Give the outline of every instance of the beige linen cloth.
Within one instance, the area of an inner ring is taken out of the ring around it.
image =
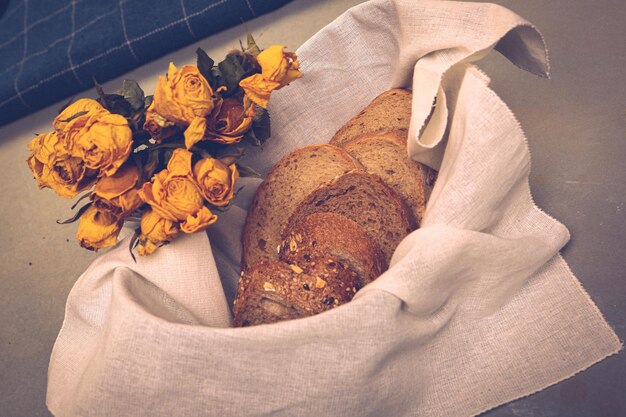
[[[65,320],[50,359],[47,405],[55,416],[470,416],[537,391],[577,373],[620,349],[622,345],[558,253],[570,236],[564,226],[535,207],[528,186],[530,159],[525,137],[513,114],[488,86],[488,78],[471,64],[495,47],[519,67],[546,77],[547,57],[541,36],[529,23],[508,10],[495,5],[432,1],[374,0],[351,9],[299,48],[305,78],[272,96],[273,138],[247,161],[264,173],[286,152],[306,144],[327,142],[334,132],[378,94],[392,87],[413,87],[415,93],[408,151],[414,158],[441,169],[420,230],[411,233],[396,250],[389,271],[359,292],[353,302],[312,318],[241,329],[230,329],[230,306],[239,274],[240,234],[246,207],[257,183],[249,180],[237,203],[208,233],[185,236],[134,264],[128,253],[127,241],[100,257],[78,280],[68,298]],[[436,109],[422,130],[436,96]]]

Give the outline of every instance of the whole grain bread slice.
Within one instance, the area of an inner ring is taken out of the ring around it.
[[[384,130],[404,130],[408,131],[411,117],[412,91],[404,89],[391,89],[379,95],[366,107],[362,111],[347,122],[343,127],[339,129],[329,143],[338,146],[342,146],[349,141],[362,134]]]
[[[299,265],[306,272],[314,271],[320,265],[334,266],[337,261],[344,267],[355,272],[358,279],[357,289],[367,284],[376,278],[386,270],[387,266],[382,250],[373,240],[369,238],[365,229],[357,223],[342,215],[329,212],[313,213],[292,225],[293,229],[284,231],[279,258],[287,263]]]
[[[411,223],[411,214],[400,197],[377,176],[358,170],[353,170],[319,187],[306,197],[296,208],[290,218],[284,230],[291,230],[306,217],[314,213],[331,212],[342,215],[362,226],[369,237],[380,247],[384,254],[387,265],[398,243],[415,227]]]
[[[311,316],[336,307],[351,300],[357,290],[356,285],[356,274],[347,269],[340,269],[337,264],[333,266],[321,265],[312,273],[305,273],[300,267],[277,261],[261,261],[244,271],[239,281],[237,294],[234,304],[234,314],[233,325],[237,327],[243,327]]]
[[[425,210],[436,176],[436,171],[408,157],[406,146],[406,132],[396,130],[387,132],[367,133],[359,136],[344,144],[344,149],[362,164],[367,172],[377,175],[389,186],[397,192],[411,211],[417,226],[421,223]]]
[[[277,163],[259,187],[248,211],[242,235],[242,268],[262,260],[278,260],[278,247],[281,241],[281,232],[291,214],[299,202],[318,186],[350,170],[360,168],[360,164],[342,149],[331,145],[312,145],[297,149],[284,157]]]

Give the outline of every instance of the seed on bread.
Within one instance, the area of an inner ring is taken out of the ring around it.
[[[350,170],[360,168],[360,164],[342,149],[328,144],[307,146],[296,150],[282,158],[272,169],[258,189],[248,211],[242,235],[242,268],[246,267],[262,260],[278,260],[278,250],[274,252],[281,242],[280,234],[285,225],[288,218],[299,202],[318,186]],[[315,173],[315,175],[301,175],[306,172]]]
[[[360,287],[370,282],[382,273],[387,268],[382,250],[368,235],[364,228],[352,220],[340,214],[328,212],[313,213],[294,224],[292,229],[285,230],[281,247],[280,259],[289,263],[294,263],[303,268],[306,272],[315,270],[317,264],[321,263],[332,269],[341,268],[348,269],[353,276],[357,278]],[[300,242],[295,251],[290,243],[300,237]]]
[[[296,265],[291,264],[289,265],[292,270],[293,271],[297,274],[300,274],[304,271],[300,267]]]
[[[410,121],[412,93],[408,90],[394,89],[380,95],[336,133],[329,145],[314,145],[296,150],[279,161],[259,188],[249,209],[242,237],[242,271],[234,306],[234,324],[239,327],[310,316],[331,309],[351,300],[358,289],[370,282],[386,270],[389,260],[399,241],[421,221],[426,201],[436,177],[436,172],[424,169],[419,178],[421,189],[409,186],[417,176],[417,171],[410,169],[412,161],[406,156],[406,135]],[[363,138],[368,135],[394,139],[375,139],[371,142]],[[345,146],[346,151],[331,145]]]
[[[384,262],[386,266],[400,241],[412,230],[411,215],[405,204],[393,189],[389,187],[377,176],[358,170],[354,170],[338,177],[319,187],[308,195],[297,207],[289,219],[283,235],[285,238],[285,231],[295,230],[300,223],[308,216],[317,213],[333,213],[346,217],[362,227],[366,235],[384,252]],[[317,241],[313,240],[310,245],[316,248]]]
[[[244,271],[244,275],[240,281],[234,305],[234,314],[233,325],[238,326],[248,326],[276,322],[282,320],[301,318],[320,313],[350,301],[355,293],[345,290],[354,286],[354,282],[349,273],[340,271],[336,274],[329,275],[323,279],[303,272],[297,273],[286,263],[275,261],[262,261]]]

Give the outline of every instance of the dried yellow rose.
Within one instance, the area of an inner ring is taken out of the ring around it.
[[[199,185],[201,193],[207,201],[216,206],[225,206],[233,198],[235,185],[239,175],[235,163],[228,166],[217,159],[211,158],[204,158],[196,163],[194,167],[194,175]]]
[[[59,133],[71,155],[82,160],[86,168],[99,171],[99,176],[105,175],[112,176],[127,159],[131,153],[132,141],[132,133],[127,120],[123,116],[111,113],[106,110],[102,110],[80,116],[67,123]]]
[[[262,75],[267,80],[279,82],[282,87],[303,76],[299,70],[300,66],[296,53],[285,51],[286,46],[273,45],[263,51],[257,56],[257,60],[262,69]]]
[[[53,124],[54,129],[58,132],[63,132],[68,123],[68,120],[79,113],[85,113],[85,115],[90,115],[105,110],[103,106],[95,100],[87,98],[82,98],[73,103],[68,106],[54,119]]]
[[[175,122],[166,119],[154,111],[154,103],[153,101],[146,111],[145,121],[143,127],[157,143],[161,143],[164,140],[174,135],[177,131]]]
[[[247,97],[255,103],[263,108],[267,108],[271,92],[276,89],[280,88],[280,83],[275,81],[267,80],[260,74],[255,74],[253,75],[241,80],[239,84],[244,91]]]
[[[77,233],[77,237],[81,246],[87,249],[96,251],[99,249],[109,247],[115,245],[123,222],[109,212],[102,212],[92,205],[84,212],[80,218]]]
[[[261,67],[261,74],[255,74],[240,81],[239,85],[241,86],[247,96],[255,103],[263,108],[267,108],[268,103],[271,92],[282,87],[303,76],[299,70],[300,66],[296,53],[285,51],[285,46],[277,45],[273,45],[263,51],[257,56],[257,60]]]
[[[178,223],[161,217],[158,213],[151,209],[142,215],[140,224],[141,230],[141,234],[138,239],[138,251],[141,256],[148,255],[152,253],[161,245],[174,239],[179,233]]]
[[[66,148],[64,143],[56,132],[38,135],[27,145],[32,154],[28,157],[27,162],[40,188],[51,188],[59,195],[66,198],[73,198],[81,191],[92,186],[96,179],[97,171],[86,168],[83,160],[72,156]]]
[[[228,144],[239,142],[243,136],[251,127],[255,113],[254,107],[249,99],[245,98],[243,103],[239,100],[231,98],[227,98],[216,105],[212,116],[208,121],[205,138],[219,143]]]
[[[143,204],[143,202],[139,195],[139,190],[136,186],[139,176],[139,170],[137,166],[133,164],[124,164],[116,173],[111,176],[102,177],[97,183],[91,196],[94,206],[101,211],[108,211],[119,219],[127,217]]]
[[[172,221],[178,221],[182,231],[189,233],[206,227],[216,221],[217,217],[204,205],[205,201],[191,168],[192,153],[184,149],[176,149],[167,165],[167,169],[162,170],[153,177],[152,182],[145,183],[140,191],[141,198],[152,207],[152,209],[162,217]]]
[[[185,65],[179,70],[170,61],[167,77],[160,77],[159,81],[154,94],[154,112],[163,118],[188,127],[185,133],[185,141],[189,148],[196,142],[202,139],[206,125],[206,118],[214,108],[213,90],[207,81],[200,73],[197,67],[192,65]]]

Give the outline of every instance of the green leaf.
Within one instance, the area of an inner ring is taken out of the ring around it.
[[[68,107],[74,102],[75,96],[73,96],[59,109],[58,114],[60,114]]]
[[[130,105],[133,110],[144,109],[145,97],[144,91],[141,88],[138,83],[132,80],[124,80],[123,82],[122,89],[117,92],[117,94],[121,95]]]
[[[131,105],[122,95],[118,94],[105,94],[103,87],[98,83],[94,77],[95,88],[99,97],[97,100],[99,103],[112,113],[119,114],[127,118],[131,116]]]
[[[262,142],[257,138],[252,129],[251,129],[244,133],[243,140],[244,140],[250,143],[255,146],[261,146]]]
[[[66,119],[62,120],[60,120],[60,122],[65,123],[69,122],[79,117],[88,113],[88,111],[80,111],[82,112],[78,112],[70,117]]]
[[[174,150],[174,149],[167,148],[162,154],[162,158],[163,158],[162,162],[164,166],[168,166],[167,165],[173,154]]]
[[[91,202],[90,202],[80,208],[75,215],[70,218],[63,221],[59,220],[56,220],[57,224],[67,224],[72,223],[79,219],[82,215],[92,204]]]
[[[135,229],[134,233],[130,240],[129,245],[129,252],[134,262],[136,263],[136,259],[133,250],[138,244],[138,239],[140,235],[142,229],[138,228],[136,229]]]
[[[144,100],[144,104],[145,108],[149,107],[152,104],[153,100],[153,95],[148,95],[150,96],[146,96]]]
[[[235,54],[228,54],[224,60],[217,65],[223,78],[227,90],[224,96],[229,96],[234,94],[239,87],[239,83],[244,76],[245,72],[238,58]]]
[[[245,149],[242,147],[228,147],[225,152],[221,153],[219,156],[215,155],[221,162],[228,166],[234,163],[245,154]]]
[[[234,163],[236,162],[239,157],[240,156],[232,155],[227,155],[220,158],[219,159],[224,165],[229,166]]]
[[[237,164],[237,166],[239,173],[241,177],[247,177],[262,178],[262,175],[250,167],[245,165]]]
[[[137,129],[138,130],[133,130],[133,148],[136,148],[142,145],[148,145],[151,138],[150,134],[146,131]],[[141,126],[141,123],[138,125]]]
[[[159,166],[159,150],[154,150],[149,152],[148,153],[148,157],[146,162],[144,166],[144,170],[142,173],[142,178],[138,179],[143,183],[150,180],[158,168]]]
[[[105,107],[112,113],[121,115],[127,118],[131,116],[132,112],[132,106],[122,95],[116,94],[106,94],[106,100],[107,104]]]
[[[224,77],[223,77],[221,72],[219,68],[216,66],[212,68],[211,73],[211,78],[209,83],[213,91],[217,91],[218,88],[225,85]]]
[[[201,48],[196,49],[197,59],[197,65],[198,69],[205,79],[211,84],[212,78],[212,71],[214,64],[214,60],[210,58],[206,52]]]
[[[227,205],[223,206],[212,206],[211,209],[213,211],[221,212],[222,213],[227,212],[231,205],[232,199]]]
[[[255,57],[261,52],[260,48],[259,48],[254,39],[251,33],[246,28],[247,36],[247,47],[246,52],[250,54]]]
[[[90,197],[92,192],[90,191],[87,192],[78,198],[78,200],[71,206],[71,210],[75,209],[76,206],[82,201],[86,198]]]
[[[102,105],[106,107],[106,97],[103,88],[97,81],[94,76],[93,80],[96,91],[99,97],[99,101]]]
[[[255,115],[253,119],[252,128],[256,137],[259,141],[263,142],[269,138],[271,134],[271,122],[269,112],[265,109],[255,104]]]
[[[245,185],[243,185],[237,189],[234,193],[233,199],[238,196],[241,191],[245,188]]]

